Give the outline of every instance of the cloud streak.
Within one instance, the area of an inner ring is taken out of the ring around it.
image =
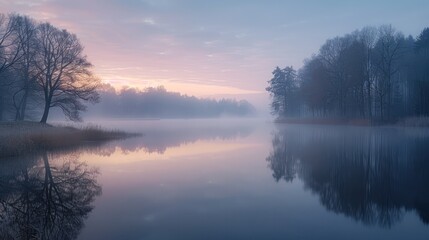
[[[305,57],[310,56],[327,38],[344,34],[362,26],[391,23],[407,34],[415,35],[429,22],[429,18],[425,10],[429,8],[429,1],[417,1],[413,4],[388,1],[362,1],[358,3],[343,1],[293,1],[273,0],[269,1],[243,0],[232,1],[226,0],[213,1],[191,0],[77,0],[73,1],[59,0],[34,0],[8,1],[0,0],[3,11],[23,13],[42,21],[49,21],[78,35],[86,49],[87,56],[95,66],[94,71],[105,81],[118,85],[129,85],[143,88],[163,84],[170,90],[199,95],[203,92],[208,95],[262,93],[274,67],[289,65],[300,66]]]

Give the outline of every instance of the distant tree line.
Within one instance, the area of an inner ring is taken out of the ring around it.
[[[238,101],[230,99],[219,99],[221,100],[199,98],[192,96],[183,95],[176,92],[169,92],[162,86],[155,88],[151,87],[144,90],[139,90],[135,88],[124,88],[117,92],[110,84],[105,84],[99,89],[99,93],[103,101],[96,105],[90,107],[86,115],[87,116],[117,117],[142,118],[206,118],[226,116],[249,116],[255,113],[255,108],[248,102],[244,100]]]
[[[384,25],[377,28],[373,27],[366,27],[341,37],[337,37],[327,40],[320,48],[319,52],[305,61],[303,67],[297,71],[290,66],[283,69],[276,67],[273,73],[273,78],[268,81],[269,85],[266,89],[272,96],[271,106],[273,114],[282,117],[294,116],[323,118],[327,117],[358,118],[375,119],[384,121],[397,119],[409,116],[429,116],[429,28],[425,28],[417,38],[410,36],[406,37],[390,25]]]
[[[75,35],[65,30],[57,28],[49,23],[41,23],[34,20],[29,17],[16,14],[0,14],[0,121],[15,121],[32,120],[39,118],[44,124],[52,113],[51,108],[58,108],[68,119],[76,121],[81,119],[81,112],[86,110],[85,102],[98,103],[101,95],[97,91],[101,86],[100,80],[94,76],[91,70],[92,66],[83,52],[83,47]],[[225,115],[234,116],[251,115],[254,111],[253,106],[245,101],[200,99],[167,91],[163,88],[149,88],[143,91],[127,87],[116,94],[112,86],[106,87],[102,91],[104,102],[99,106],[91,108],[92,115],[99,114],[103,116],[132,117],[217,117]]]
[[[72,120],[79,120],[81,111],[85,110],[84,101],[97,102],[99,97],[96,91],[100,81],[90,72],[91,64],[83,53],[83,47],[75,35],[65,30],[60,29],[48,23],[40,23],[26,16],[15,14],[0,14],[0,121],[9,120],[21,121],[41,114],[40,121],[46,123],[51,108],[60,108],[66,117]]]

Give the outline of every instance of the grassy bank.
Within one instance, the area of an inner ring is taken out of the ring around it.
[[[62,126],[53,126],[48,124],[44,124],[32,122],[9,122],[7,123],[0,123],[0,158],[17,156],[42,150],[51,150],[82,145],[87,142],[104,141],[126,138],[137,135],[114,130],[104,130],[96,126],[78,128]]]
[[[348,125],[363,126],[380,125],[374,123],[370,120],[366,119],[352,119],[320,118],[282,118],[280,119],[276,119],[275,122],[278,123],[299,124],[311,124],[332,125]]]
[[[330,118],[283,118],[274,120],[277,123],[300,124],[309,124],[332,125],[340,125],[363,126],[389,126],[412,127],[429,127],[429,117],[411,117],[402,119],[386,121],[379,120],[363,119],[352,119]]]
[[[398,122],[397,124],[400,126],[411,127],[429,127],[429,117],[409,117],[411,118],[406,118],[399,121]]]

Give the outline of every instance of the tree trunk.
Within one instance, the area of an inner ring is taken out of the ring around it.
[[[19,112],[20,119],[18,120],[23,121],[25,117],[26,108],[28,99],[28,97],[30,90],[30,83],[29,70],[29,66],[28,64],[26,68],[25,79],[25,86],[23,98],[21,102],[20,109],[20,114]]]
[[[389,75],[388,79],[387,96],[387,102],[386,106],[387,114],[387,119],[390,120],[391,118],[391,114],[392,98],[392,91],[391,82],[391,78]]]
[[[15,121],[20,121],[21,118],[20,113],[20,105],[16,110],[15,117]]]
[[[365,97],[364,87],[364,83],[363,81],[360,87],[360,111],[361,117],[365,117],[365,99],[364,101]]]
[[[3,113],[4,109],[3,106],[4,108],[3,104],[4,106],[3,100],[3,96],[1,93],[0,98],[0,121],[4,120],[3,119]]]
[[[42,117],[40,121],[42,123],[46,123],[47,121],[48,116],[50,107],[45,105],[44,112]]]
[[[24,94],[21,105],[19,111],[20,111],[19,114],[19,119],[17,120],[22,121],[25,119],[26,105],[27,107],[28,93],[29,89],[27,88],[24,93]]]
[[[284,110],[283,115],[286,116],[287,116],[287,110],[288,112],[287,105],[287,94],[285,91],[285,95],[283,101],[283,112]]]
[[[383,103],[383,96],[380,96],[380,106],[381,120],[384,120]]]
[[[46,123],[48,118],[50,107],[51,99],[49,96],[45,101],[45,105],[43,115],[40,121],[42,123]]]
[[[371,88],[370,81],[368,81],[368,89],[367,93],[368,109],[368,117],[371,118],[372,118],[372,109],[371,94]]]

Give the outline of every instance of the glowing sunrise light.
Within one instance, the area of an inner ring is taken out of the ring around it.
[[[342,35],[352,29],[358,29],[365,25],[376,25],[391,23],[399,29],[408,29],[407,34],[417,35],[427,22],[427,12],[424,6],[414,10],[412,18],[398,18],[396,11],[385,12],[382,4],[372,4],[370,8],[365,3],[352,9],[346,4],[325,4],[315,0],[311,5],[288,1],[276,1],[270,4],[264,2],[250,4],[246,1],[177,1],[173,0],[159,1],[146,0],[136,1],[116,1],[84,0],[68,1],[24,0],[16,1],[0,0],[3,12],[15,12],[28,15],[40,21],[48,21],[77,35],[85,49],[85,53],[94,66],[93,71],[106,83],[111,83],[117,90],[124,86],[142,89],[162,85],[169,91],[198,96],[215,96],[226,95],[238,99],[245,98],[253,103],[257,100],[265,109],[268,104],[268,95],[265,91],[266,83],[271,77],[271,71],[276,66],[293,66],[297,69],[302,65],[302,61],[316,51],[321,43],[331,36]],[[303,9],[307,11],[289,11],[286,15],[284,9]],[[361,11],[368,17],[363,18],[355,13]],[[326,14],[326,12],[341,12],[342,14]],[[383,18],[379,16],[380,11],[384,13]],[[401,9],[412,6],[405,4]],[[248,97],[258,95],[254,100]]]

